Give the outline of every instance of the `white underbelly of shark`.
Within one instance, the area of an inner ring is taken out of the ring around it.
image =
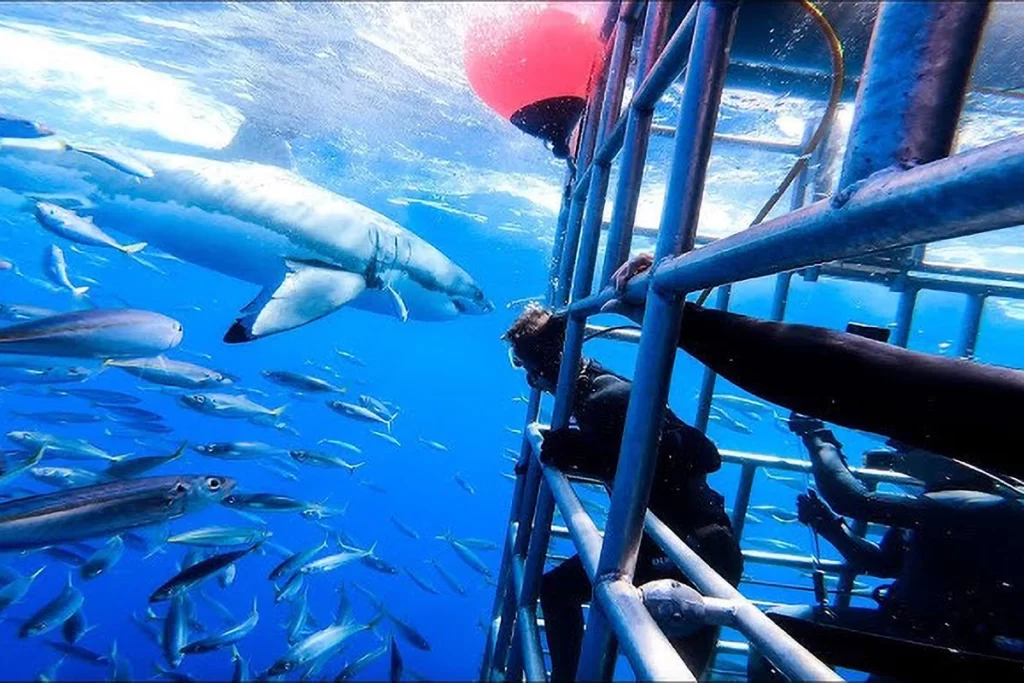
[[[446,320],[464,313],[486,313],[494,308],[470,276],[434,247],[386,217],[301,178],[292,171],[254,162],[213,160],[192,156],[139,151],[105,150],[64,145],[36,146],[0,141],[0,186],[32,198],[64,195],[77,198],[67,206],[105,231],[114,231],[147,243],[186,261],[262,287],[260,294],[246,307],[224,337],[230,343],[248,341],[303,325],[346,305],[406,319]]]

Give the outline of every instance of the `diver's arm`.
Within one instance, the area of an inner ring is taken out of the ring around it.
[[[801,436],[809,453],[816,485],[826,501],[838,514],[866,521],[907,528],[915,527],[923,520],[920,516],[930,505],[927,501],[917,498],[869,490],[849,470],[840,451],[840,445],[829,430],[820,429]]]
[[[605,480],[606,476],[606,468],[602,466],[601,459],[595,457],[595,442],[588,434],[578,429],[565,428],[546,432],[543,439],[541,451],[541,461],[567,474],[572,475]]]
[[[1024,509],[1019,501],[992,494],[967,490],[941,491],[915,497],[869,490],[849,470],[842,456],[838,442],[828,430],[820,429],[802,436],[810,455],[815,481],[824,498],[839,514],[867,521],[908,529],[924,526],[939,527],[953,527],[968,523],[1017,523],[1024,514]]]
[[[855,535],[845,522],[841,521],[834,529],[820,529],[821,536],[835,547],[850,565],[860,573],[865,573],[881,578],[891,578],[896,576],[900,570],[899,562],[894,560],[893,553],[866,539]]]

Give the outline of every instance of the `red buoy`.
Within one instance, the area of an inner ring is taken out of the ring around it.
[[[465,44],[465,67],[468,80],[479,97],[492,109],[525,132],[549,142],[556,157],[565,158],[569,153],[569,138],[584,110],[588,91],[603,50],[599,21],[594,13],[575,12],[572,3],[543,5],[524,5],[510,13],[481,16],[469,26]]]

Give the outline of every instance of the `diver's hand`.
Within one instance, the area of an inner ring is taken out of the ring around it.
[[[813,490],[809,490],[807,494],[800,494],[797,498],[797,512],[799,521],[818,533],[831,529],[838,528],[841,524],[841,520],[828,506],[825,502],[821,500]]]
[[[628,283],[632,278],[650,269],[653,264],[653,254],[648,252],[641,252],[633,257],[617,269],[612,276],[612,283],[617,293],[622,295]]]
[[[573,454],[580,446],[581,436],[578,430],[565,429],[551,430],[544,433],[541,449],[540,458],[541,462],[561,470],[569,466],[573,458]]]
[[[794,411],[790,416],[788,423],[790,429],[795,435],[799,436],[810,446],[812,436],[816,437],[823,441],[832,445],[841,451],[843,447],[841,443],[830,430],[826,428],[823,422],[819,419],[797,414]]]

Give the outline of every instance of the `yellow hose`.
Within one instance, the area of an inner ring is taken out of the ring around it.
[[[807,165],[810,157],[822,141],[834,121],[841,99],[845,78],[845,69],[843,51],[840,39],[831,25],[816,5],[809,0],[794,0],[805,9],[821,30],[827,42],[831,54],[832,70],[832,78],[831,89],[826,109],[817,127],[804,149],[785,177],[754,218],[749,228],[759,224],[773,209],[792,183]],[[701,306],[711,293],[710,288],[703,291],[696,302]]]

